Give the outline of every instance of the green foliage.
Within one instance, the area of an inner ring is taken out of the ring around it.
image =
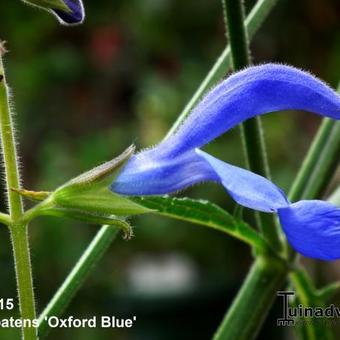
[[[251,227],[242,220],[234,217],[226,211],[222,209],[218,206],[208,201],[200,200],[196,200],[188,198],[178,198],[166,196],[161,197],[135,197],[134,199],[137,203],[150,209],[154,210],[154,213],[169,217],[187,221],[198,224],[218,230],[244,241],[262,251],[266,249],[267,245],[263,238]]]

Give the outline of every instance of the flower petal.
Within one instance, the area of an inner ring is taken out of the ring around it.
[[[246,207],[260,211],[267,212],[276,212],[279,208],[288,206],[289,203],[283,191],[271,182],[265,178],[249,171],[226,163],[202,151],[197,149],[197,154],[208,162],[219,178],[220,183],[225,187],[232,198],[239,204]]]
[[[83,22],[85,17],[84,7],[81,0],[63,0],[65,4],[69,9],[70,10],[69,12],[58,9],[51,9],[52,13],[54,13],[58,19],[61,23],[66,25],[79,24]]]
[[[144,151],[131,158],[127,165],[112,185],[111,189],[121,194],[132,195],[163,194],[176,191],[198,182],[208,180],[219,180],[217,174],[195,154],[194,149],[207,143],[236,125],[251,117],[273,111],[288,109],[301,109],[314,112],[324,116],[340,119],[340,98],[332,89],[316,78],[307,73],[288,66],[269,64],[249,68],[233,75],[209,92],[174,134],[153,148]],[[272,211],[273,207],[281,206],[280,195],[276,195],[279,203],[268,202],[267,206],[260,204],[261,210]],[[232,191],[236,200],[237,194],[235,185]]]
[[[117,193],[128,195],[158,195],[170,193],[180,190],[199,182],[208,181],[219,181],[219,178],[207,162],[196,154],[194,150],[172,159],[163,158],[152,150],[148,150],[131,157],[124,169],[118,176],[111,186],[111,190]]]
[[[278,210],[278,212],[281,224],[289,242],[293,247],[297,251],[305,256],[323,260],[332,260],[340,258],[340,209],[328,202],[316,200],[309,201],[300,201],[289,206]]]
[[[197,182],[207,180],[216,180],[216,173],[196,156],[193,149],[204,145],[236,125],[251,117],[269,112],[288,109],[300,109],[317,113],[323,116],[340,119],[340,97],[330,88],[321,81],[309,74],[293,67],[273,64],[268,64],[249,68],[233,75],[209,92],[174,134],[153,148],[146,150],[131,158],[127,165],[112,185],[112,190],[121,194],[136,195],[162,194],[177,191]],[[276,203],[268,202],[267,206],[261,209],[267,211],[275,207]],[[275,198],[279,199],[280,195]]]
[[[111,186],[111,190],[117,193],[128,195],[157,195],[171,193],[203,181],[212,181],[221,183],[235,201],[244,206],[257,210],[267,212],[273,212],[280,208],[288,205],[289,203],[284,193],[276,186],[268,180],[247,170],[225,163],[200,150],[196,149],[172,160],[165,159],[153,161],[150,157],[155,155],[151,152],[146,152],[138,154],[132,157],[122,172]]]
[[[231,76],[212,89],[195,108],[175,133],[156,147],[160,152],[174,156],[194,148],[201,147],[235,126],[252,117],[275,111],[295,109],[309,111],[327,117],[340,120],[340,98],[337,93],[320,80],[310,74],[289,66],[274,64],[266,64],[248,68]]]

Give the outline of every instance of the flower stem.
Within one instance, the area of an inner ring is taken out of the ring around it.
[[[16,220],[20,218],[23,212],[23,208],[20,195],[10,189],[13,188],[19,188],[20,184],[20,181],[18,165],[14,130],[10,108],[8,90],[6,83],[2,61],[0,59],[0,115],[2,148],[6,180],[6,187],[8,198],[8,202],[10,215],[13,220]]]
[[[28,242],[27,229],[26,224],[18,223],[23,213],[23,207],[21,197],[15,192],[10,189],[13,188],[18,189],[20,185],[20,179],[15,140],[14,130],[10,108],[8,90],[2,61],[2,57],[0,54],[0,131],[3,155],[3,162],[5,171],[9,211],[11,222],[9,226],[12,241],[18,293],[20,310],[22,319],[35,319],[35,308],[32,279],[30,257]],[[33,327],[22,327],[22,335],[24,340],[32,340],[36,339],[36,329]],[[0,45],[0,51],[4,50]]]
[[[193,108],[207,91],[217,82],[222,79],[231,68],[231,50],[229,45],[222,52],[204,79],[172,126],[169,130],[165,138],[167,138],[176,131],[190,113]],[[250,40],[260,27],[278,0],[258,0],[248,15],[244,23]]]
[[[48,331],[48,324],[46,318],[53,316],[60,316],[95,266],[107,249],[118,233],[119,229],[118,227],[105,225],[101,227],[101,228],[65,280],[54,295],[51,300],[39,316],[39,322],[38,331],[39,337],[44,337]]]
[[[338,164],[338,156],[340,152],[340,122],[332,120],[328,118],[324,118],[308,153],[305,158],[300,170],[295,180],[289,193],[289,199],[292,201],[303,199],[311,199],[320,197],[327,186],[333,172],[336,168]]]
[[[231,49],[232,69],[237,71],[252,64],[249,50],[249,42],[246,28],[244,22],[244,8],[241,0],[222,0],[229,44]],[[247,166],[251,171],[268,178],[270,177],[265,144],[263,135],[263,131],[260,117],[254,117],[240,125],[242,142]],[[258,223],[262,233],[272,247],[278,250],[282,249],[282,245],[279,234],[279,229],[274,217],[270,217],[270,221],[262,215],[258,213],[256,215]]]
[[[284,263],[276,259],[270,259],[259,256],[255,261],[248,275],[227,314],[214,336],[213,340],[244,340],[255,339],[257,334],[261,327],[264,320],[265,320],[277,292],[282,286],[287,275],[288,270]]]
[[[262,325],[275,297],[276,293],[284,283],[287,277],[288,270],[285,265],[278,266],[273,264],[273,259],[267,256],[257,258],[235,299],[228,311],[214,337],[215,340],[230,339],[254,339]],[[226,22],[234,69],[237,70],[247,66],[250,62],[246,32],[243,22],[243,8],[241,0],[223,0]],[[248,166],[251,170],[269,178],[269,170],[266,155],[261,124],[261,120],[258,118],[244,122],[241,132]],[[280,240],[279,233],[276,223],[267,223],[262,219],[260,223],[261,230],[263,234],[271,244],[272,246],[282,248],[282,244]]]
[[[318,307],[326,307],[326,299],[319,295],[317,290],[315,286],[307,272],[303,267],[300,266],[290,273],[290,280],[297,294],[299,302],[303,304],[303,306],[315,308]],[[318,318],[318,322],[307,322],[308,318],[299,317],[296,321],[301,323],[302,327],[298,327],[305,332],[305,338],[309,340],[315,340],[320,339],[327,340],[331,340],[333,339],[331,327],[327,323],[327,317]],[[332,291],[335,287],[338,289],[338,286],[335,282],[334,285],[329,286]]]
[[[27,225],[21,224],[13,224],[10,226],[12,245],[15,262],[17,285],[20,306],[21,318],[27,320],[35,320],[35,306],[33,292],[33,285],[31,271],[30,256],[27,231]],[[22,335],[24,340],[33,340],[37,339],[37,329],[34,327],[22,327]]]
[[[231,48],[231,54],[232,66],[233,70],[239,70],[243,68],[248,66],[251,62],[248,39],[248,35],[244,23],[244,8],[242,2],[238,0],[222,0],[222,4],[223,8],[225,23],[227,27],[226,35],[229,40],[229,44]]]

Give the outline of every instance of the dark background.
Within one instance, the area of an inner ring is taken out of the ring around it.
[[[1,2],[0,38],[7,41],[8,53],[6,57],[7,76],[12,88],[25,188],[39,190],[52,190],[77,174],[114,157],[134,141],[139,149],[157,143],[165,134],[225,46],[224,25],[220,1],[196,0],[117,0],[113,1],[85,2],[87,17],[83,25],[71,28],[61,27],[49,13],[31,8],[18,1]],[[239,242],[218,232],[202,227],[153,216],[133,218],[135,237],[127,243],[119,235],[64,314],[79,317],[110,315],[121,317],[138,316],[133,329],[117,330],[107,329],[53,330],[47,339],[156,339],[210,339],[235,293],[240,286],[252,259],[248,248]],[[255,37],[251,45],[254,63],[283,62],[309,70],[335,87],[340,79],[340,53],[339,6],[336,0],[319,1],[315,0],[288,1],[281,0]],[[30,225],[31,246],[35,288],[38,310],[43,308],[95,234],[99,227],[56,218],[41,218]],[[305,113],[287,112],[268,115],[263,119],[270,163],[274,182],[287,191],[320,121],[318,117]],[[9,236],[3,226],[0,230],[0,297],[16,297],[16,292]],[[236,128],[207,147],[211,153],[234,164],[243,165],[239,134]],[[222,188],[210,183],[191,188],[181,195],[209,199],[232,212],[234,205]],[[328,264],[304,260],[319,284],[335,279],[339,270],[337,263]],[[278,303],[268,320],[262,337],[278,339],[284,332],[275,326],[281,311]],[[14,330],[0,329],[0,339],[19,339],[19,334]],[[5,210],[5,198],[1,197],[2,207]],[[247,8],[251,8],[253,1],[247,1]],[[333,189],[339,180],[333,179]]]

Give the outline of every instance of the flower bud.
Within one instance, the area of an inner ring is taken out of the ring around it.
[[[60,23],[67,25],[71,25],[78,24],[82,23],[85,17],[84,7],[81,0],[23,0],[27,3],[38,7],[46,10],[50,12],[56,16]]]
[[[59,207],[92,213],[99,215],[110,215],[125,216],[149,212],[150,210],[132,201],[128,198],[112,192],[109,186],[119,173],[134,152],[134,146],[131,146],[118,157],[99,166],[71,180],[52,193],[50,198]]]

